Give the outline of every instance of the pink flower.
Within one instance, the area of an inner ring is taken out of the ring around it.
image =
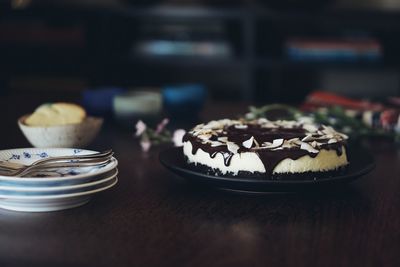
[[[185,136],[186,131],[182,129],[177,129],[173,134],[172,140],[174,144],[174,145],[178,147],[183,146],[183,139],[182,141],[184,134]]]
[[[148,152],[151,146],[151,144],[150,140],[146,139],[145,140],[141,140],[140,144],[143,152]]]
[[[136,131],[135,135],[138,137],[141,136],[146,129],[147,127],[145,123],[143,121],[139,120],[136,124]]]
[[[169,119],[168,118],[164,118],[157,126],[156,133],[158,134],[162,132],[167,124],[169,123]]]

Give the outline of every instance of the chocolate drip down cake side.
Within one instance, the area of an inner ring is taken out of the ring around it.
[[[346,153],[346,144],[347,136],[334,130],[331,126],[319,125],[305,121],[291,121],[285,120],[271,121],[264,118],[250,121],[223,119],[197,125],[183,137],[183,152],[188,164],[197,170],[209,174],[223,176],[228,175],[242,178],[255,176],[267,179],[276,179],[288,177],[292,178],[305,176],[310,173],[323,175],[334,174],[344,170],[349,163]]]

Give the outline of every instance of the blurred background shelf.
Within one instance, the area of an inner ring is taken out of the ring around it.
[[[385,82],[381,92],[399,94],[400,82],[400,38],[400,7],[387,9],[368,6],[356,7],[348,5],[346,1],[310,1],[305,4],[298,1],[188,1],[174,1],[171,5],[163,1],[59,1],[55,2],[31,0],[24,6],[14,5],[25,1],[6,1],[1,3],[0,32],[0,70],[1,91],[13,92],[9,82],[25,75],[51,76],[63,75],[81,79],[87,86],[106,84],[120,85],[132,87],[146,85],[150,86],[172,83],[198,82],[210,89],[210,95],[216,98],[224,98],[231,94],[233,99],[244,99],[255,102],[271,102],[282,99],[276,92],[283,96],[295,93],[298,102],[310,89],[334,87],[323,77],[331,77],[328,72],[364,73],[368,78],[374,71],[390,82]],[[351,91],[363,86],[344,81],[342,85]],[[358,53],[356,57],[342,59],[344,50],[348,53]],[[363,60],[360,54],[373,55],[373,60]],[[365,53],[363,43],[371,45]],[[293,44],[292,40],[301,40],[300,45]],[[316,50],[318,54],[318,61],[313,54]],[[298,77],[307,77],[300,81]]]

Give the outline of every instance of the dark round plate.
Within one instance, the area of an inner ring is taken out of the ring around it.
[[[206,174],[192,169],[186,164],[183,153],[182,148],[178,147],[169,148],[161,152],[159,156],[160,162],[168,169],[189,181],[216,188],[231,191],[253,193],[276,192],[288,192],[326,188],[330,189],[350,182],[370,172],[375,166],[373,158],[369,152],[362,148],[357,146],[349,147],[347,151],[350,163],[346,170],[339,174],[328,177],[320,176],[316,174],[310,174],[310,178],[303,175],[298,179],[294,177],[290,179],[279,180],[266,178],[262,179],[254,177],[239,178],[234,176],[218,176]]]

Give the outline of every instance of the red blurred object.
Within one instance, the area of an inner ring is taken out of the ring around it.
[[[358,117],[366,124],[374,128],[379,128],[389,132],[400,128],[400,110],[398,104],[400,99],[396,97],[388,98],[389,105],[388,106],[378,103],[360,100],[356,100],[331,93],[322,91],[315,91],[309,94],[301,108],[306,111],[314,111],[319,110],[322,108],[337,106],[344,108],[349,116]]]
[[[357,110],[362,110],[381,111],[384,109],[384,105],[377,103],[373,103],[368,101],[360,100],[356,100],[331,93],[322,91],[314,91],[307,96],[306,101],[302,107],[303,109],[308,110],[312,110],[312,109],[324,106],[341,106],[348,109]]]

